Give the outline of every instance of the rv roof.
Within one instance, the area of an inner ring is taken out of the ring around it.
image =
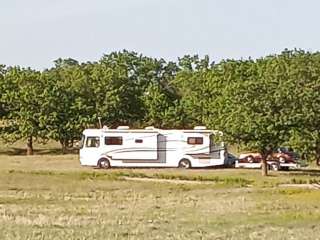
[[[117,133],[117,132],[122,133],[140,133],[138,132],[145,133],[149,133],[168,132],[175,132],[194,133],[207,133],[222,134],[222,132],[215,130],[207,130],[209,129],[204,130],[184,129],[185,130],[177,129],[156,129],[152,130],[140,129],[86,129],[82,132],[85,134],[100,134],[104,132]]]

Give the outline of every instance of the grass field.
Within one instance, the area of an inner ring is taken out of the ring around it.
[[[10,156],[3,152],[0,156],[0,239],[320,239],[320,192],[317,188],[320,181],[320,173],[317,169],[285,172],[273,172],[269,178],[261,178],[259,170],[213,169],[190,170],[164,169],[120,169],[102,170],[80,167],[77,155],[58,155],[45,153],[33,157],[19,156]]]

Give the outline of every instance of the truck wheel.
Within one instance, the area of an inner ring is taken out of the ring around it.
[[[187,159],[183,159],[181,160],[180,161],[178,167],[180,168],[187,169],[191,168],[191,164],[189,160]]]
[[[279,171],[280,169],[280,168],[279,164],[271,164],[270,167],[271,170],[275,171]]]
[[[97,164],[99,168],[103,169],[107,169],[111,168],[111,166],[109,160],[105,158],[101,158],[98,162],[98,164]]]
[[[279,157],[278,161],[281,163],[285,163],[286,162],[286,158],[282,157]]]
[[[254,161],[254,157],[250,155],[250,156],[247,157],[247,161],[250,163],[253,163]]]

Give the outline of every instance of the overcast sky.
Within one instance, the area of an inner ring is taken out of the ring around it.
[[[145,55],[155,57],[162,57],[168,60],[175,60],[180,56],[187,54],[209,55],[212,60],[218,61],[224,58],[246,58],[250,56],[254,58],[280,52],[285,48],[300,48],[311,51],[320,51],[320,32],[319,28],[320,18],[320,0],[179,0],[5,0],[0,0],[0,64],[28,66],[38,69],[43,69],[52,66],[52,61],[60,57],[65,58],[70,57],[81,61],[91,61],[98,60],[103,54],[124,49],[136,51]]]

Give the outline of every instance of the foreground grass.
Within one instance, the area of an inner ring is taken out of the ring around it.
[[[30,157],[0,155],[0,239],[320,239],[320,209],[319,204],[320,190],[302,188],[298,185],[320,182],[320,173],[316,171],[298,171],[283,173],[273,173],[269,178],[260,178],[260,170],[208,169],[184,171],[173,169],[114,169],[106,171],[80,167],[76,155],[47,155]],[[149,179],[167,179],[172,181],[161,182],[147,181]],[[299,187],[280,187],[284,184],[293,184]],[[146,179],[146,181],[133,181],[132,178]],[[195,181],[200,184],[190,184]],[[181,184],[178,180],[184,180]]]

